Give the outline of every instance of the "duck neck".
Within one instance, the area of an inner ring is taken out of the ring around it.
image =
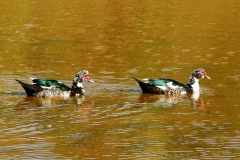
[[[74,82],[74,80],[72,85],[71,92],[71,96],[82,94],[84,94],[85,91],[83,86],[81,82]]]
[[[195,77],[192,75],[191,75],[186,86],[188,87],[186,88],[190,91],[188,92],[194,92],[192,93],[199,92],[200,89],[199,84],[199,79]]]

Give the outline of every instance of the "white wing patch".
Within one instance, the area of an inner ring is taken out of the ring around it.
[[[166,89],[167,91],[167,87],[165,86],[155,86],[165,91]]]
[[[141,79],[146,82],[144,83],[149,83],[149,78]]]
[[[40,86],[41,88],[46,89],[51,89],[52,87],[51,85],[50,87],[44,86]]]
[[[29,80],[30,78],[33,82],[34,79],[38,79],[36,78],[34,78],[30,77]],[[35,83],[30,83],[33,84],[37,84]]]

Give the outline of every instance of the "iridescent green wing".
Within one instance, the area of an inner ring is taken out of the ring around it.
[[[161,80],[163,80],[166,84],[172,82],[172,86],[185,87],[185,85],[179,82],[172,79],[162,78],[158,79]]]
[[[174,80],[165,78],[159,78],[161,79],[153,80],[155,79],[150,79],[148,80],[149,84],[157,86],[167,86],[167,83],[171,83],[172,81],[172,85],[175,86],[181,87],[185,87],[185,85]]]
[[[42,87],[43,88],[47,88],[54,87],[59,88],[64,91],[68,91],[71,90],[69,87],[62,83],[56,80],[48,80],[36,79],[32,79],[33,83],[34,83]]]
[[[150,85],[159,86],[165,86],[168,84],[164,81],[166,80],[159,79],[155,80],[156,79],[149,79],[148,81]]]

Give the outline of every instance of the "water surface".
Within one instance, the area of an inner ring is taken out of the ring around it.
[[[124,1],[74,1],[69,2],[61,1],[55,2],[34,0],[36,1],[10,1],[2,2],[0,9],[0,93],[1,97],[0,110],[1,139],[0,144],[0,159],[152,159],[240,159],[239,89],[240,68],[239,64],[240,10],[240,2],[233,0],[227,2],[218,0],[202,1],[183,1],[179,2],[163,1],[134,1],[130,2]],[[95,84],[85,84],[86,95],[81,97],[61,98],[41,98],[27,97],[24,91],[15,79],[20,79],[26,82],[30,82],[29,77],[34,77],[60,80],[67,85],[71,85],[72,79],[77,72],[84,69],[88,69]],[[173,96],[142,94],[138,84],[130,77],[143,78],[173,78],[185,84],[193,70],[201,67],[205,69],[212,80],[200,80],[201,92],[199,98],[193,99],[191,95],[183,96]]]

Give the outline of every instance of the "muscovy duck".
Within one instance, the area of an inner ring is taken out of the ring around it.
[[[182,94],[199,92],[200,87],[199,86],[199,81],[202,77],[203,78],[211,79],[203,68],[199,68],[194,71],[190,77],[188,83],[185,85],[181,83],[171,79],[165,78],[160,78],[156,80],[152,79],[147,79],[147,82],[143,82],[136,78],[132,77],[135,80],[139,83],[139,85],[144,93],[166,94]]]
[[[33,84],[28,84],[24,83],[17,79],[15,80],[19,83],[20,83],[26,92],[28,96],[46,97],[61,96],[72,96],[76,95],[77,96],[81,94],[84,94],[85,91],[82,83],[85,82],[89,82],[94,83],[94,81],[90,79],[89,73],[87,70],[83,70],[83,71],[78,72],[75,76],[73,80],[72,86],[71,88],[60,82],[56,80],[45,80],[34,78],[30,78],[33,82]]]

